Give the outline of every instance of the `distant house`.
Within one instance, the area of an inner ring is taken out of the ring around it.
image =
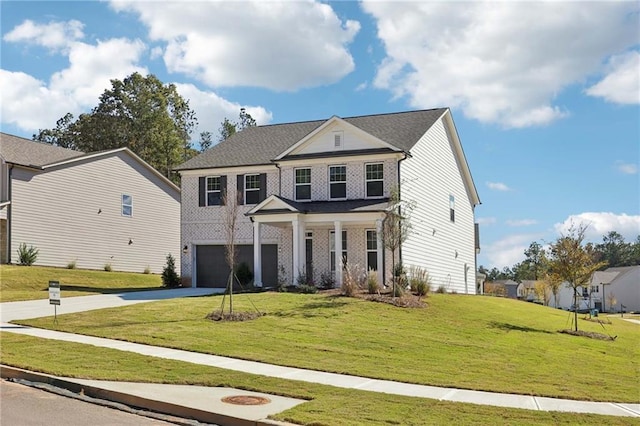
[[[483,294],[486,294],[516,299],[520,297],[518,290],[520,288],[520,284],[517,282],[509,279],[507,280],[503,280],[485,281],[484,284]]]
[[[627,312],[640,312],[640,265],[609,268],[603,271],[598,271],[593,274],[590,284],[586,286],[578,286],[577,291],[577,305],[582,308],[594,308],[606,312],[619,312],[623,309]],[[559,293],[557,308],[568,309],[574,304],[573,289],[563,284]]]
[[[406,267],[419,266],[429,271],[433,287],[461,293],[476,294],[476,255],[479,248],[473,210],[480,202],[449,108],[436,109],[344,118],[336,116],[323,120],[249,127],[178,167],[182,180],[182,275],[198,287],[224,287],[230,270],[224,255],[224,195],[240,202],[240,216],[237,230],[238,262],[245,262],[253,272],[255,285],[274,286],[280,281],[295,285],[301,275],[312,275],[317,284],[322,276],[334,277],[337,287],[343,280],[343,264],[356,264],[366,270],[375,271],[381,284],[390,278],[392,253],[383,246],[382,227],[392,191],[399,188],[402,201],[415,202],[413,232],[394,257]]]
[[[161,272],[168,253],[173,254],[179,266],[180,254],[180,189],[129,150],[125,148],[87,154],[6,134],[0,132],[0,221],[1,247],[0,260],[4,263],[18,263],[18,246],[24,243],[40,251],[35,265],[65,267],[73,261],[79,269],[102,269],[109,263],[113,270],[142,272],[148,267],[155,273]]]

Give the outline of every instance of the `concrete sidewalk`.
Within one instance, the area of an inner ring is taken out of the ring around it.
[[[3,303],[0,307],[2,321],[1,330],[44,338],[74,342],[132,352],[148,356],[176,360],[265,376],[329,385],[338,387],[439,400],[535,410],[588,413],[617,416],[640,417],[640,404],[626,404],[611,402],[592,402],[466,390],[419,385],[287,367],[172,349],[41,329],[37,329],[8,324],[4,321],[31,318],[27,312],[32,312],[37,317],[42,316],[44,311],[22,306],[18,309]],[[203,289],[180,289],[171,295],[128,295],[127,304],[160,299],[155,298],[183,297],[200,294]],[[91,297],[91,309],[111,307],[113,303],[125,303],[120,299],[115,300],[102,296],[88,296],[74,299],[83,299]],[[81,311],[82,300],[74,301],[74,312]],[[52,315],[50,309],[44,315]],[[14,302],[27,304],[30,302]],[[123,384],[123,390],[128,386]]]

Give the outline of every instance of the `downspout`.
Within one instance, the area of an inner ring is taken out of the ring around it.
[[[278,169],[279,176],[278,177],[278,196],[282,197],[281,191],[282,185],[281,174],[282,172],[280,167],[278,163],[274,162],[275,167]]]
[[[397,163],[397,174],[398,182],[397,184],[399,201],[403,200],[402,199],[401,192],[401,162],[407,159],[411,154],[403,150],[403,158],[399,159]],[[402,242],[398,248],[398,261],[402,266]],[[401,210],[401,206],[399,206],[400,214],[402,214]],[[392,275],[393,273],[396,271],[392,271]]]
[[[7,264],[11,264],[11,238],[12,234],[11,230],[12,224],[12,202],[7,207],[7,240],[6,242]],[[8,175],[7,196],[9,201],[12,201],[12,173],[14,165],[9,163]]]

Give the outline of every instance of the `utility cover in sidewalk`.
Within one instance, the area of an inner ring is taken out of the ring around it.
[[[240,405],[261,405],[268,404],[272,401],[270,399],[263,397],[248,395],[237,395],[233,396],[228,396],[221,399],[222,402],[231,404]]]

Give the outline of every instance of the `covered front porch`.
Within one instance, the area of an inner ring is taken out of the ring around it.
[[[336,287],[342,286],[345,264],[357,265],[365,270],[372,270],[376,272],[379,284],[384,282],[385,266],[385,257],[382,236],[382,224],[388,203],[386,199],[366,200],[322,201],[301,203],[275,196],[271,196],[247,213],[253,224],[254,286],[262,287],[262,234],[265,226],[278,227],[281,233],[281,242],[278,255],[278,262],[289,272],[288,281],[292,284],[298,284],[299,278],[311,276],[314,282],[319,282],[321,276],[333,279]]]

